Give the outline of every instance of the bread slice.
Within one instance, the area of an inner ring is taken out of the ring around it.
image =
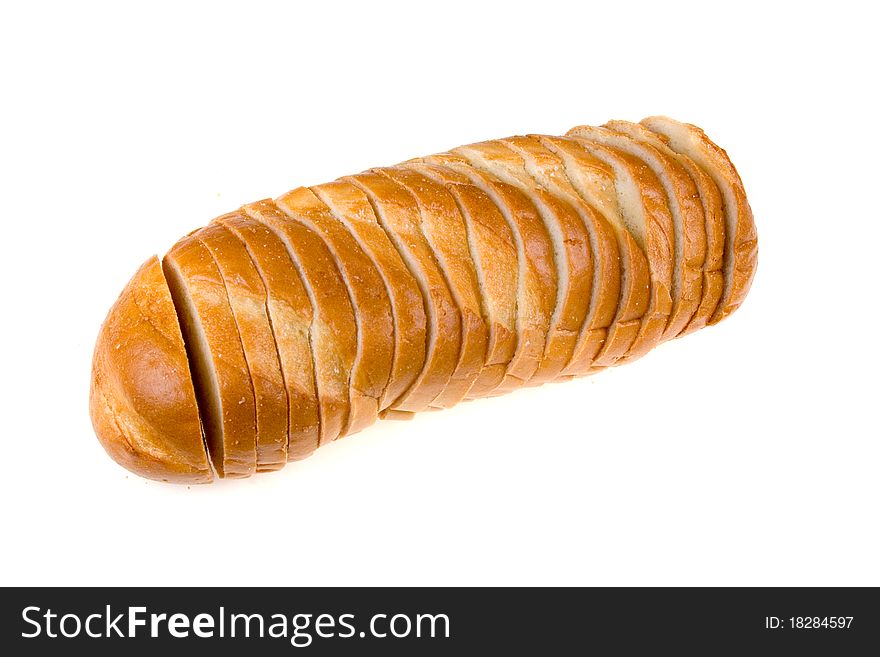
[[[581,374],[612,365],[628,353],[642,326],[650,299],[650,271],[644,251],[626,225],[626,218],[619,204],[614,170],[604,162],[591,155],[575,141],[561,137],[530,135],[529,139],[537,141],[546,152],[542,157],[536,157],[540,151],[535,147],[531,152],[534,162],[534,175],[541,177],[551,188],[573,192],[588,205],[595,208],[614,230],[618,248],[620,276],[619,296],[614,317],[597,352],[593,342],[585,342],[570,368],[563,374]]]
[[[471,183],[467,177],[447,167],[416,162],[402,164],[445,186],[453,196],[465,221],[469,252],[475,268],[481,293],[482,312],[488,321],[488,344],[485,362],[476,380],[468,392],[468,397],[485,396],[502,382],[516,351],[517,341],[517,282],[519,267],[515,239],[509,226],[498,208],[484,192]]]
[[[310,299],[300,276],[289,256],[284,243],[265,225],[239,213],[231,213],[213,220],[234,233],[247,250],[260,276],[267,293],[266,306],[277,349],[289,407],[287,422],[288,445],[286,450],[288,460],[299,460],[309,455],[318,447],[320,435],[320,420],[314,362],[310,340],[310,334],[314,313]]]
[[[590,302],[571,360],[563,371],[564,376],[587,374],[593,367],[593,362],[607,340],[609,331],[613,326],[622,292],[622,284],[625,280],[625,274],[622,270],[620,250],[613,226],[594,206],[579,196],[564,172],[564,166],[557,155],[553,154],[535,138],[518,136],[500,140],[503,145],[517,153],[522,160],[523,167],[533,184],[537,184],[575,209],[587,230],[594,258],[594,272]]]
[[[426,361],[417,378],[410,388],[394,405],[395,410],[416,412],[428,408],[447,386],[458,363],[461,346],[461,313],[450,291],[441,268],[421,230],[418,203],[408,191],[387,177],[373,172],[366,172],[343,179],[364,191],[372,206],[375,216],[416,280],[425,303],[427,322]]]
[[[666,206],[672,217],[673,267],[671,293],[673,304],[666,328],[661,339],[669,339],[678,335],[694,314],[700,302],[702,290],[702,267],[705,260],[706,246],[705,221],[695,185],[685,170],[672,158],[667,156],[649,144],[635,139],[623,133],[600,127],[578,126],[569,130],[568,135],[586,139],[622,151],[644,163],[659,181]]]
[[[488,324],[483,309],[482,296],[475,265],[470,253],[465,220],[454,198],[444,186],[410,168],[398,167],[387,167],[373,170],[405,188],[417,202],[421,218],[421,231],[431,248],[440,267],[461,315],[461,345],[457,365],[446,388],[431,404],[437,408],[449,408],[464,399],[486,362],[488,343]]]
[[[742,303],[749,290],[756,271],[758,254],[757,235],[752,212],[739,174],[725,151],[709,139],[701,128],[664,117],[650,117],[640,122],[649,129],[665,138],[673,150],[688,156],[710,176],[721,192],[724,211],[725,227],[724,271],[725,284],[718,306],[709,321],[710,325],[717,323],[736,310]]]
[[[325,243],[331,252],[350,294],[358,331],[358,351],[354,367],[355,372],[363,371],[366,385],[362,392],[379,400],[379,410],[386,407],[385,398],[391,372],[395,341],[393,320],[390,300],[383,281],[374,264],[357,243],[344,225],[335,218],[329,208],[309,188],[301,187],[284,195],[276,201],[287,213],[313,230]]]
[[[163,268],[180,322],[194,374],[194,381],[208,449],[218,476],[234,478],[251,476],[256,470],[256,412],[253,386],[238,331],[222,277],[209,250],[198,240],[196,231],[175,244],[163,259]]]
[[[725,233],[722,200],[718,187],[705,171],[695,164],[693,160],[687,156],[673,151],[659,134],[652,132],[643,125],[624,121],[609,121],[604,127],[626,134],[635,139],[651,145],[666,156],[675,160],[691,178],[696,188],[705,220],[706,252],[702,269],[702,291],[700,304],[691,319],[678,336],[685,335],[705,326],[717,306],[723,291],[723,258]]]
[[[319,236],[302,224],[294,220],[271,199],[241,207],[242,213],[263,223],[283,241],[301,277],[314,309],[314,318],[310,333],[315,367],[321,424],[320,444],[324,444],[348,433],[351,427],[359,425],[378,411],[378,401],[361,392],[362,381],[355,382],[354,366],[357,356],[357,329],[353,309],[346,286],[331,254]]]
[[[211,253],[223,280],[254,391],[256,419],[256,471],[279,470],[287,461],[287,424],[288,410],[286,394],[273,332],[266,309],[266,290],[245,248],[231,232],[221,225],[214,223],[193,234]]]
[[[502,181],[497,177],[475,169],[464,156],[451,153],[444,153],[415,160],[446,167],[465,177],[486,195],[496,206],[507,223],[515,241],[519,266],[517,290],[517,348],[501,383],[492,390],[492,395],[505,393],[520,387],[533,377],[543,359],[551,319],[556,303],[558,279],[554,261],[552,241],[538,212],[527,196],[515,186]]]
[[[124,289],[102,325],[94,352],[89,402],[91,419],[99,441],[110,456],[128,470],[149,479],[186,484],[207,483],[214,479],[202,433],[193,379],[174,305],[158,259],[154,256],[143,264]]]
[[[620,149],[609,147],[589,139],[573,136],[568,137],[589,153],[612,168],[615,178],[615,189],[626,227],[646,254],[650,272],[651,294],[648,308],[642,320],[640,329],[626,356],[617,362],[626,362],[642,356],[658,344],[667,325],[672,306],[671,290],[674,272],[674,224],[661,183],[645,162]]]
[[[425,303],[417,282],[377,219],[368,198],[364,192],[352,184],[340,180],[311,187],[312,192],[325,203],[336,219],[344,225],[363,251],[374,263],[387,292],[392,308],[393,327],[395,340],[390,377],[384,397],[380,402],[380,415],[387,418],[389,409],[396,409],[397,402],[411,386],[424,366],[426,351],[426,320]],[[404,417],[407,411],[398,411],[395,417]]]

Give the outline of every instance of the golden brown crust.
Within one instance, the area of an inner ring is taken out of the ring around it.
[[[358,355],[353,368],[354,381],[361,375],[364,382],[363,393],[378,400],[381,411],[391,373],[395,338],[391,304],[384,283],[375,266],[343,224],[336,220],[329,208],[308,188],[301,187],[281,197],[278,202],[295,220],[301,222],[317,234],[324,242],[332,254],[350,295],[358,330]]]
[[[166,275],[194,370],[196,387],[208,449],[218,476],[235,478],[251,476],[256,468],[256,415],[252,382],[223,280],[210,252],[193,233],[174,244],[163,260],[163,269]]]
[[[758,255],[757,234],[753,216],[740,176],[725,151],[707,137],[703,130],[694,125],[681,123],[665,117],[650,117],[640,122],[649,129],[666,137],[672,149],[687,155],[711,177],[721,191],[725,217],[725,284],[721,299],[709,323],[717,323],[735,311],[745,299],[756,272]]]
[[[408,191],[417,202],[421,219],[421,230],[436,259],[460,312],[461,322],[461,342],[457,365],[446,388],[430,404],[441,408],[451,407],[463,399],[475,382],[486,361],[488,342],[488,325],[484,316],[477,272],[468,247],[467,230],[464,218],[454,198],[444,186],[412,169],[400,167],[389,167],[372,170],[393,181]]]
[[[226,228],[215,221],[193,234],[211,253],[224,282],[254,391],[256,416],[256,455],[258,472],[281,469],[287,461],[287,432],[288,402],[274,335],[266,307],[266,291],[261,278],[243,244]]]
[[[675,159],[691,178],[696,188],[703,213],[706,242],[706,253],[702,269],[702,290],[700,303],[692,318],[678,335],[682,336],[704,327],[714,312],[723,291],[723,260],[725,232],[722,198],[717,186],[707,173],[694,163],[690,157],[672,150],[663,136],[648,129],[644,125],[623,121],[609,121],[606,126],[617,131],[624,132],[634,138],[650,144],[669,157]]]
[[[211,482],[213,477],[202,435],[196,398],[184,344],[173,303],[158,259],[154,256],[142,265],[129,282],[110,311],[100,331],[94,352],[90,392],[90,414],[97,437],[109,455],[125,468],[143,477],[169,482],[191,484]]]
[[[428,323],[425,364],[411,387],[393,407],[398,411],[415,411],[425,410],[446,388],[458,363],[461,344],[461,314],[434,254],[420,229],[421,219],[417,202],[408,191],[390,179],[377,173],[367,172],[343,179],[362,190],[370,200],[380,224],[418,282],[425,306]]]
[[[403,166],[411,168],[444,185],[454,197],[465,220],[471,256],[480,282],[482,310],[488,319],[488,342],[486,358],[481,371],[468,392],[468,397],[484,396],[500,384],[516,351],[517,339],[517,280],[519,266],[514,236],[499,209],[485,193],[470,182],[468,178],[447,167],[417,162],[407,162]]]
[[[321,435],[320,444],[325,444],[344,435],[372,412],[374,417],[378,410],[378,401],[365,395],[354,383],[353,370],[357,357],[357,328],[352,305],[344,282],[332,255],[318,235],[302,224],[294,220],[271,199],[244,206],[241,210],[244,214],[263,223],[282,240],[302,279],[313,306],[314,318],[310,332],[319,401]]]
[[[312,305],[300,276],[289,256],[284,243],[265,225],[239,213],[225,215],[215,220],[233,232],[246,248],[260,275],[267,292],[267,310],[271,321],[289,404],[287,460],[298,460],[309,455],[318,447],[320,434],[320,420],[313,359],[309,336],[314,315]]]
[[[378,221],[367,196],[356,186],[341,180],[312,187],[312,191],[326,204],[336,219],[344,225],[375,265],[385,287],[392,307],[392,316],[394,324],[394,345],[393,364],[381,409],[396,408],[396,403],[414,382],[425,364],[427,322],[424,301],[417,282]],[[406,411],[398,411],[398,416]],[[388,414],[382,410],[383,417]]]

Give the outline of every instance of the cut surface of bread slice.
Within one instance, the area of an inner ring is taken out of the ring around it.
[[[384,415],[387,409],[396,407],[397,400],[401,398],[415,381],[425,364],[427,322],[424,302],[418,283],[377,219],[367,196],[361,189],[349,183],[338,181],[311,187],[312,192],[325,203],[335,218],[344,225],[366,255],[375,263],[376,271],[381,277],[391,303],[394,335],[393,356],[389,382],[383,399],[380,403],[380,410]]]
[[[581,218],[568,202],[556,197],[537,185],[526,171],[522,156],[499,141],[489,141],[456,148],[452,152],[466,158],[471,165],[519,188],[532,202],[544,223],[553,247],[553,260],[557,273],[557,297],[551,318],[542,362],[528,384],[536,385],[556,378],[571,361],[589,309],[594,283],[594,266],[589,234]]]
[[[158,259],[153,256],[140,267],[114,304],[101,328],[94,353],[90,397],[90,414],[95,431],[103,447],[113,459],[129,470],[149,479],[186,484],[207,483],[214,478],[202,434],[196,396],[186,349],[171,296]]]
[[[372,405],[373,413],[377,412],[378,401],[365,396],[354,383],[353,370],[357,355],[357,330],[353,309],[346,286],[330,252],[319,236],[302,224],[294,220],[272,200],[266,200],[244,206],[240,212],[265,224],[283,241],[301,277],[314,309],[314,320],[310,331],[321,419],[321,445],[346,434],[353,423],[368,415]]]
[[[258,471],[278,470],[286,464],[288,437],[287,432],[288,402],[273,332],[266,308],[266,289],[247,251],[234,234],[220,224],[213,223],[194,234],[211,253],[224,283],[254,390],[256,419],[256,466]]]
[[[684,168],[675,160],[648,143],[635,139],[624,133],[601,127],[580,126],[570,130],[568,134],[588,139],[625,152],[647,165],[660,183],[673,224],[673,251],[674,255],[671,293],[673,305],[662,339],[676,337],[691,319],[700,303],[702,291],[702,269],[706,253],[705,219],[695,184]]]
[[[712,179],[688,156],[673,151],[659,134],[652,132],[643,125],[624,121],[609,121],[605,127],[628,135],[633,138],[649,144],[668,157],[673,158],[687,173],[695,184],[705,221],[706,245],[706,253],[702,269],[703,276],[701,301],[692,318],[679,334],[684,335],[705,326],[717,306],[723,291],[723,258],[725,233],[722,200],[720,192]]]
[[[740,176],[724,150],[710,140],[702,129],[664,117],[650,117],[640,122],[649,129],[663,136],[673,150],[688,156],[710,176],[721,192],[725,218],[724,287],[721,298],[709,323],[717,323],[737,309],[745,299],[755,274],[758,256],[757,235],[753,215]]]
[[[516,351],[517,337],[517,280],[519,268],[515,240],[510,228],[498,208],[484,192],[472,184],[467,177],[443,166],[414,162],[402,164],[446,186],[458,205],[466,223],[468,244],[478,279],[484,315],[488,318],[488,347],[484,365],[468,393],[469,397],[486,395],[502,382]]]
[[[609,331],[614,322],[621,296],[624,292],[622,285],[627,279],[621,269],[621,258],[616,233],[611,223],[591,204],[580,197],[566,176],[562,162],[535,138],[517,136],[500,140],[503,145],[518,154],[522,161],[522,166],[533,185],[538,185],[566,203],[576,211],[587,230],[594,261],[592,289],[589,299],[589,305],[571,359],[561,373],[565,375],[585,374],[590,370],[597,355],[607,340]]]
[[[174,245],[163,260],[163,268],[180,322],[195,376],[194,380],[208,449],[218,476],[234,478],[251,476],[256,470],[256,417],[253,386],[222,277],[209,250],[192,233]]]
[[[461,321],[461,345],[456,367],[447,386],[432,402],[432,406],[443,408],[451,407],[463,399],[474,384],[486,361],[488,344],[488,325],[484,314],[478,277],[468,244],[467,227],[463,216],[454,198],[444,186],[410,168],[389,167],[374,170],[407,190],[417,202],[421,219],[420,229],[433,253],[460,313]]]
[[[297,220],[302,222],[322,238],[331,252],[350,294],[358,330],[358,352],[354,366],[355,372],[363,372],[365,384],[364,393],[379,400],[379,409],[384,408],[383,403],[391,374],[395,337],[391,305],[384,283],[375,266],[342,223],[335,218],[329,208],[309,188],[301,187],[282,196],[277,203]]]
[[[461,314],[433,252],[421,231],[419,209],[416,201],[408,191],[387,177],[377,173],[366,172],[343,179],[362,190],[369,199],[379,223],[416,280],[425,303],[427,322],[426,361],[416,380],[404,396],[394,406],[395,410],[415,412],[426,409],[446,388],[458,363],[461,346]]]
[[[651,292],[648,308],[642,320],[639,332],[625,357],[617,362],[626,362],[642,356],[658,344],[666,327],[672,307],[671,293],[674,267],[674,224],[660,181],[644,162],[622,150],[604,145],[589,139],[572,136],[568,137],[592,155],[611,167],[615,176],[615,189],[626,226],[646,254],[650,272]]]
[[[549,154],[537,159],[538,148],[531,150],[535,163],[535,174],[544,177],[553,188],[572,191],[586,203],[595,208],[614,230],[618,248],[620,275],[620,286],[615,315],[606,333],[605,341],[596,353],[593,343],[587,342],[582,347],[583,353],[577,354],[572,367],[564,374],[582,374],[592,369],[607,367],[626,355],[639,333],[650,301],[650,269],[642,247],[627,227],[625,217],[619,203],[614,170],[609,165],[590,154],[574,141],[566,138],[530,134],[529,139],[537,141]]]
[[[289,407],[287,460],[299,460],[309,455],[318,447],[320,434],[320,418],[313,357],[309,336],[314,315],[312,305],[299,273],[290,258],[283,242],[264,224],[238,213],[232,213],[214,220],[232,231],[245,247],[261,277],[267,293],[266,305],[276,344]]]

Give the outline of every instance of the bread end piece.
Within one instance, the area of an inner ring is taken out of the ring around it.
[[[90,392],[90,414],[97,437],[108,454],[121,465],[139,476],[167,482],[190,484],[211,482],[213,475],[203,439],[195,393],[185,348],[172,299],[158,259],[154,256],[144,263],[127,285],[110,311],[100,331],[94,353]]]

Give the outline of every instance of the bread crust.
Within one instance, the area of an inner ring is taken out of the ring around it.
[[[320,417],[310,333],[314,315],[313,307],[298,271],[290,258],[284,243],[265,225],[240,213],[231,213],[214,220],[233,232],[248,251],[266,289],[266,302],[275,340],[288,401],[288,433],[287,457],[289,461],[302,459],[309,455],[318,447],[320,436]]]
[[[618,203],[614,170],[610,166],[593,156],[572,139],[541,135],[529,135],[531,139],[537,140],[546,150],[558,159],[558,166],[552,166],[553,162],[547,161],[547,175],[554,178],[557,186],[571,187],[583,201],[595,207],[614,229],[620,258],[620,288],[615,315],[604,340],[595,354],[593,344],[585,343],[582,354],[576,355],[575,362],[579,364],[578,369],[570,370],[564,374],[581,374],[612,365],[627,353],[639,333],[650,299],[650,272],[647,260],[642,248],[624,224],[623,215]]]
[[[380,224],[417,281],[424,301],[428,323],[425,363],[412,386],[394,406],[395,410],[416,412],[428,408],[447,386],[458,363],[461,346],[461,313],[451,293],[447,282],[434,254],[420,229],[421,219],[417,202],[408,191],[387,177],[374,172],[366,172],[343,179],[362,190],[370,200]]]
[[[273,330],[266,308],[266,291],[261,278],[245,248],[232,232],[215,221],[195,234],[199,240],[211,253],[224,282],[233,316],[235,321],[254,392],[256,420],[256,471],[279,470],[287,461],[287,432],[288,402]]]
[[[176,243],[163,259],[163,265],[192,362],[196,368],[203,367],[205,372],[195,379],[208,449],[215,469],[220,477],[238,478],[250,476],[256,471],[256,416],[254,392],[247,364],[223,279],[209,250],[199,240],[195,231]]]
[[[100,443],[114,460],[135,474],[150,479],[183,484],[198,484],[212,481],[213,475],[202,435],[197,401],[185,348],[172,299],[158,259],[154,255],[138,269],[110,310],[100,330],[94,351],[89,400],[91,421]]]
[[[467,394],[469,398],[486,395],[502,382],[516,351],[517,341],[517,284],[519,265],[514,237],[509,226],[498,208],[484,192],[471,183],[467,177],[447,167],[419,162],[407,162],[402,165],[413,169],[445,186],[455,199],[465,220],[470,252],[480,283],[482,310],[488,322],[488,339],[487,352],[482,369]]]
[[[398,166],[373,170],[405,188],[417,202],[421,219],[421,230],[434,255],[460,313],[461,321],[461,343],[457,364],[446,387],[432,402],[432,406],[442,408],[452,407],[466,396],[486,362],[488,343],[488,324],[483,311],[482,297],[475,265],[470,254],[465,220],[454,198],[444,186],[412,169]]]
[[[691,319],[677,337],[683,336],[705,326],[715,310],[723,291],[723,260],[725,233],[722,199],[717,186],[707,173],[697,166],[691,158],[672,150],[662,136],[651,131],[641,124],[624,121],[608,121],[606,127],[629,135],[634,138],[652,145],[665,155],[676,160],[691,178],[697,190],[705,222],[706,252],[702,269],[702,291],[699,305]]]
[[[391,373],[395,338],[391,305],[385,285],[374,264],[364,252],[344,225],[337,220],[324,202],[309,188],[301,187],[286,194],[277,201],[289,214],[315,232],[325,243],[334,257],[336,265],[342,276],[350,295],[358,331],[358,353],[354,366],[354,376],[363,371],[365,386],[362,392],[377,399],[379,411],[386,407],[385,396]]]
[[[332,255],[318,235],[302,224],[294,220],[270,198],[256,203],[243,206],[240,212],[264,224],[282,240],[300,275],[312,303],[315,317],[310,331],[321,420],[320,444],[325,444],[346,434],[351,426],[361,422],[362,418],[378,411],[378,401],[367,397],[353,382],[353,369],[357,356],[357,328],[352,305],[346,287]]]
[[[708,323],[717,323],[734,312],[743,302],[750,288],[756,272],[758,256],[757,235],[753,214],[738,172],[725,151],[707,137],[702,128],[663,117],[649,117],[640,122],[649,129],[666,137],[671,148],[688,156],[709,175],[721,191],[725,218],[725,284],[721,299]]]

